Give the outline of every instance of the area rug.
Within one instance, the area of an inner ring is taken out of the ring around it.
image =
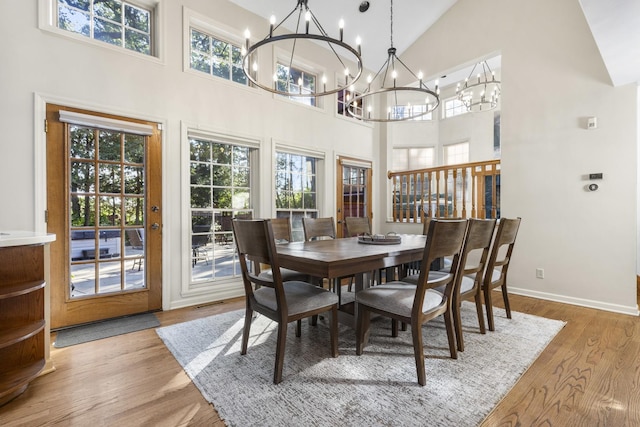
[[[128,333],[158,327],[160,323],[154,313],[145,313],[141,314],[123,317],[70,328],[57,331],[54,347],[60,348]]]
[[[495,309],[496,332],[479,333],[474,305],[464,302],[462,312],[465,349],[456,360],[450,358],[443,319],[436,319],[423,327],[425,349],[427,386],[418,386],[410,331],[401,332],[398,338],[391,338],[391,322],[387,319],[373,320],[369,344],[361,356],[355,356],[355,331],[349,327],[340,326],[339,358],[329,358],[329,331],[326,323],[320,322],[316,328],[303,321],[302,337],[296,338],[294,325],[289,326],[282,384],[272,384],[275,355],[276,324],[259,314],[254,320],[247,355],[240,356],[244,311],[235,311],[157,329],[158,334],[206,399],[211,402],[228,426],[477,426],[516,382],[563,326],[564,322],[513,312],[511,320],[507,319],[503,310]]]

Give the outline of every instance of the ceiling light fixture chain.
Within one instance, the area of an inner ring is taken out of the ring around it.
[[[318,97],[336,93],[348,87],[360,78],[363,69],[361,55],[361,39],[357,36],[355,48],[344,42],[344,20],[339,20],[339,38],[330,37],[308,5],[308,0],[297,0],[296,6],[283,20],[276,24],[276,18],[271,15],[269,33],[261,40],[251,45],[249,30],[245,32],[246,43],[243,49],[243,70],[248,79],[253,85],[269,92],[285,96],[304,97]],[[310,84],[300,76],[300,72],[292,69],[313,59],[315,45],[321,45],[328,48],[332,55],[322,61],[324,67],[331,71],[342,70],[345,79],[337,78],[330,84],[325,74],[319,83],[316,76]],[[264,47],[264,57],[270,57],[275,49],[276,54],[286,58],[287,66],[281,67],[274,63],[273,80],[268,83],[258,80],[258,51]],[[297,21],[289,26],[285,24],[297,11]],[[298,77],[296,82],[293,73]],[[354,74],[349,68],[356,70]],[[353,64],[350,68],[346,63]]]
[[[376,122],[396,122],[417,119],[435,110],[440,103],[438,81],[435,81],[435,89],[431,90],[424,82],[422,72],[415,74],[397,55],[397,50],[393,45],[393,22],[394,18],[393,5],[393,0],[390,0],[390,46],[387,51],[388,56],[385,62],[374,76],[369,75],[367,79],[367,87],[360,95],[356,95],[349,104],[348,109],[350,115],[363,121]],[[413,82],[405,85],[398,85],[399,71],[405,74],[402,78],[406,81],[413,80]]]

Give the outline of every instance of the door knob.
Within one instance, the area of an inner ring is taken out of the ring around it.
[[[152,212],[157,212],[159,211],[159,207],[155,205],[151,207]]]
[[[154,230],[158,230],[160,227],[158,223],[154,223],[151,225],[151,229]]]

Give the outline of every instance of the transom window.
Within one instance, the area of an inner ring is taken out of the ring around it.
[[[152,55],[152,11],[129,2],[117,0],[57,0],[57,24],[59,28],[87,37],[147,55]]]
[[[197,138],[190,138],[190,190],[191,246],[190,250],[192,271],[191,282],[210,281],[234,277],[241,273],[234,254],[232,219],[237,218],[249,219],[253,216],[250,166],[252,149],[247,147]]]
[[[277,90],[294,94],[311,94],[316,92],[316,75],[297,68],[287,66],[278,62],[276,68],[275,82]],[[298,97],[291,95],[289,99],[311,106],[317,106],[316,97]]]
[[[463,102],[456,98],[451,98],[444,101],[443,114],[444,118],[448,118],[453,117],[459,115],[469,113]]]
[[[318,217],[317,194],[317,167],[318,159],[308,156],[283,152],[276,152],[275,177],[276,211],[278,217],[291,217],[292,229],[292,238],[295,242],[304,240],[304,234],[302,224],[302,217]]]
[[[197,29],[191,27],[190,36],[190,44],[191,48],[190,57],[190,67],[195,70],[239,83],[244,85],[248,85],[248,80],[243,71],[241,48],[236,45],[219,39],[211,35]]]
[[[392,171],[418,170],[432,167],[435,165],[434,158],[434,147],[429,147],[427,148],[394,148],[393,152]]]

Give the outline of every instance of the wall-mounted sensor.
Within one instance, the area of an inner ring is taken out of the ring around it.
[[[595,117],[588,117],[587,120],[587,129],[591,130],[597,128],[597,118]]]
[[[599,188],[597,184],[593,183],[589,185],[588,188],[591,191],[595,191],[599,189],[597,188]]]

